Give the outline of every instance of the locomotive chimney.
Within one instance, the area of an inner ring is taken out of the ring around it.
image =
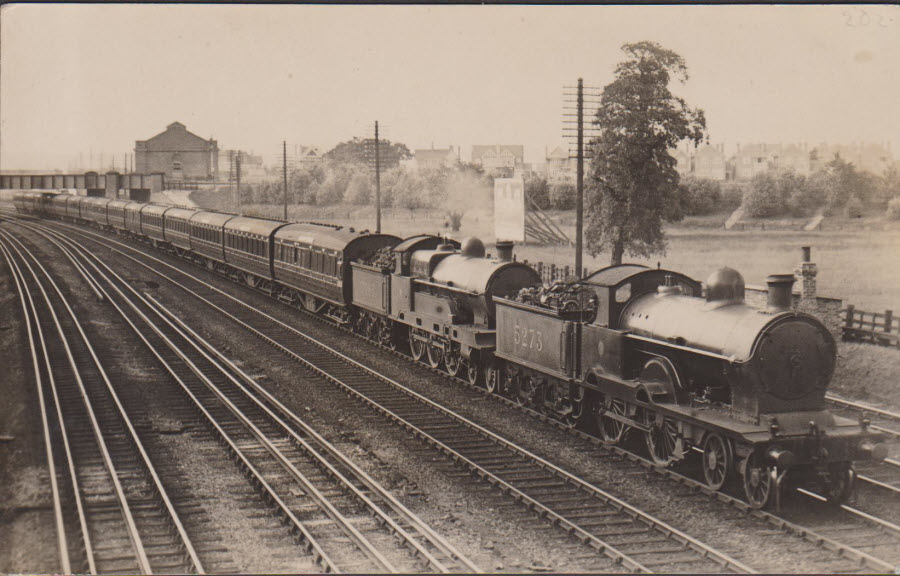
[[[774,274],[766,278],[768,289],[767,307],[769,311],[782,311],[791,309],[792,305],[792,287],[796,279],[793,274]]]
[[[495,246],[497,251],[497,257],[500,261],[507,262],[512,261],[513,254],[514,242],[512,241],[497,241]]]

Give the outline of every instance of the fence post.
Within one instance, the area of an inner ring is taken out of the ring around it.
[[[892,310],[889,309],[885,311],[884,328],[884,333],[891,333],[893,319]]]
[[[846,311],[845,323],[845,327],[849,328],[853,328],[853,322],[855,306],[851,304],[848,304]]]

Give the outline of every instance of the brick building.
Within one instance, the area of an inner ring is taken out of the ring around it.
[[[147,140],[135,142],[135,168],[138,173],[151,173],[158,172],[165,173],[166,177],[175,181],[190,179],[215,179],[218,172],[218,149],[216,140],[206,140],[186,130],[186,126],[178,122],[168,125],[165,131]]]

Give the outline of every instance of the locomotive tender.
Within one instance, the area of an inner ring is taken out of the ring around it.
[[[142,239],[265,291],[281,300],[327,317],[385,346],[408,348],[414,358],[575,426],[593,424],[603,441],[616,445],[629,436],[642,438],[652,461],[665,467],[701,452],[701,468],[707,484],[717,491],[733,479],[741,482],[749,505],[759,508],[776,501],[785,483],[821,486],[830,500],[841,503],[850,496],[855,478],[852,461],[885,458],[883,436],[868,429],[868,424],[834,416],[825,407],[825,393],[835,368],[836,346],[833,337],[816,317],[790,309],[791,274],[769,277],[769,305],[763,310],[744,303],[744,281],[738,272],[725,268],[711,275],[705,285],[680,273],[630,264],[607,267],[573,284],[590,298],[579,311],[520,298],[520,294],[540,289],[540,276],[528,266],[503,258],[485,257],[485,246],[476,238],[460,243],[425,234],[406,239],[316,223],[292,223],[213,212],[95,198],[24,192],[14,198],[20,212],[91,224]]]

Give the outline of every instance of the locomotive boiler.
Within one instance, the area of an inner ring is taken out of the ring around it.
[[[630,265],[607,267],[578,283],[594,292],[592,321],[573,320],[562,311],[507,299],[497,300],[499,378],[495,388],[520,402],[575,424],[590,409],[601,438],[614,445],[629,435],[642,435],[650,457],[657,465],[667,466],[701,451],[703,475],[710,487],[719,490],[732,478],[740,477],[749,503],[760,508],[776,498],[786,480],[820,483],[833,502],[847,499],[855,479],[851,461],[885,457],[881,436],[868,430],[865,424],[834,416],[825,407],[825,393],[835,368],[836,344],[826,327],[813,316],[790,309],[792,275],[769,277],[769,306],[755,309],[744,301],[744,280],[735,270],[723,269],[708,278],[704,292],[702,284],[677,272]]]

